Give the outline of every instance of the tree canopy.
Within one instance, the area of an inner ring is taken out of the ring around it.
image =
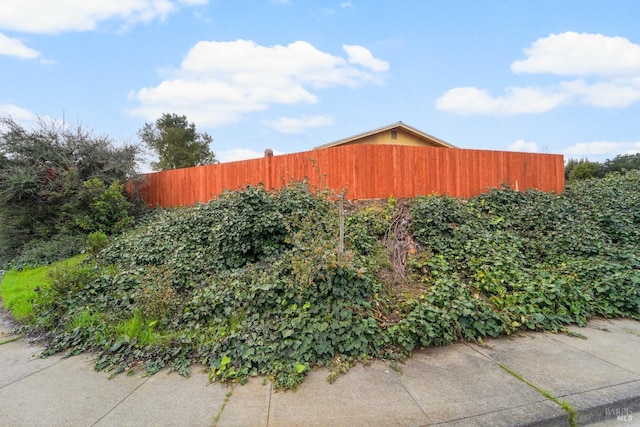
[[[600,178],[604,176],[604,168],[600,163],[587,160],[588,159],[579,159],[581,160],[569,159],[565,168],[565,179],[572,182],[578,180],[593,178]]]
[[[573,182],[586,179],[595,178],[601,178],[613,172],[624,172],[632,170],[640,170],[640,153],[634,154],[621,154],[612,159],[608,159],[601,163],[594,161],[590,161],[586,159],[569,159],[565,166],[565,179],[569,182]]]
[[[174,114],[164,113],[154,124],[146,123],[138,133],[141,140],[158,156],[159,160],[151,164],[154,170],[161,171],[209,164],[215,161],[215,155],[210,149],[210,145],[213,140],[211,136],[206,133],[197,132],[195,124],[188,121],[186,116]]]
[[[603,167],[604,167],[606,173],[615,172],[621,172],[627,170],[640,170],[640,153],[635,154],[625,154],[616,156],[614,159],[607,159],[604,163]]]

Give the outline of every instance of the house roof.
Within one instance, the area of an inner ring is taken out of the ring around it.
[[[333,147],[349,143],[369,136],[388,131],[400,129],[419,138],[430,142],[438,146],[449,148],[456,148],[455,146],[443,140],[433,136],[399,121],[395,123],[386,126],[349,137],[315,147],[314,149],[319,149]]]

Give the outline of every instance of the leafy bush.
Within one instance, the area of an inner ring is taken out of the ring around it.
[[[96,231],[91,233],[87,236],[87,240],[88,248],[89,252],[95,256],[103,249],[106,247],[108,241],[107,236],[104,232],[100,231]]]
[[[137,181],[136,160],[140,151],[136,146],[120,144],[116,147],[108,137],[95,137],[80,127],[71,128],[54,123],[41,122],[33,129],[25,129],[8,117],[0,117],[0,263],[4,264],[34,247],[62,235],[75,234],[83,231],[78,224],[78,218],[87,231],[101,230],[111,234],[112,229],[102,229],[118,224],[117,228],[122,226],[118,212],[106,212],[115,204],[119,209],[124,206],[112,196],[128,196],[119,191],[118,182],[128,182],[133,190]],[[108,188],[96,199],[88,197],[95,192],[87,187],[87,183],[103,183]],[[136,209],[131,208],[133,213],[143,202],[136,200]]]
[[[396,207],[396,201],[393,199],[389,199],[385,207],[367,207],[357,210],[346,217],[345,225],[347,230],[349,230],[346,243],[348,247],[353,249],[357,252],[368,256],[373,255],[379,247],[376,244],[380,242],[386,235],[391,225],[391,221]]]
[[[86,305],[77,304],[77,295],[80,291],[85,289],[87,284],[93,282],[98,276],[97,270],[86,264],[79,263],[72,265],[65,264],[61,267],[57,265],[48,270],[48,278],[49,284],[41,289],[37,298],[34,310],[37,320],[39,326],[54,328],[63,325],[75,315],[77,310],[86,308],[90,302],[90,295],[85,300]]]
[[[603,167],[600,163],[588,161],[583,159],[573,166],[569,171],[566,177],[569,182],[573,182],[577,180],[581,180],[593,178],[600,178],[604,176],[605,171]]]
[[[79,227],[86,231],[93,232],[102,232],[108,234],[117,234],[131,227],[134,220],[130,213],[132,205],[125,196],[124,186],[117,180],[113,182],[106,188],[103,182],[97,178],[93,178],[84,182],[79,197],[81,205],[84,205],[76,215],[76,222]]]
[[[639,317],[640,305],[638,234],[640,230],[639,171],[620,175],[612,175],[603,180],[585,181],[574,186],[561,196],[533,191],[521,193],[505,188],[495,190],[467,202],[431,197],[417,199],[412,207],[414,221],[412,225],[416,239],[436,255],[425,260],[415,259],[412,264],[419,280],[426,284],[426,290],[421,295],[431,311],[446,313],[436,317],[441,326],[444,319],[453,319],[446,329],[450,334],[440,333],[435,336],[446,339],[471,339],[511,332],[520,328],[561,330],[568,323],[584,324],[592,315]],[[418,304],[417,310],[422,313],[424,304]],[[407,318],[418,316],[411,311]],[[444,287],[444,297],[439,298]]]
[[[72,233],[74,234],[60,234],[47,239],[32,240],[23,246],[17,257],[13,259],[9,265],[12,268],[32,268],[49,264],[69,258],[82,252],[86,245],[86,237],[80,234]]]
[[[87,265],[56,275],[50,291],[42,296],[38,306],[39,323],[55,331],[49,352],[65,350],[75,353],[90,349],[99,351],[98,367],[123,370],[142,359],[151,373],[167,364],[184,373],[191,363],[199,361],[210,365],[214,378],[242,380],[249,375],[263,374],[272,376],[277,385],[291,387],[298,383],[310,363],[329,363],[338,353],[353,358],[375,352],[377,324],[370,311],[369,300],[378,286],[367,272],[361,258],[352,254],[337,254],[337,213],[335,207],[323,197],[315,195],[304,185],[295,184],[273,194],[260,187],[249,187],[241,192],[229,192],[207,204],[191,208],[166,211],[147,224],[117,238],[97,256],[98,266]],[[87,321],[99,312],[103,323]]]
[[[570,186],[578,180],[595,178],[599,178],[612,173],[623,173],[627,171],[640,170],[640,153],[635,154],[625,154],[619,155],[612,159],[608,159],[601,163],[589,161],[586,159],[569,159],[565,166],[565,179]]]

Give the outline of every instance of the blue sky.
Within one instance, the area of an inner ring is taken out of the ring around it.
[[[315,1],[287,0],[219,1],[203,0],[0,0],[0,112],[29,127],[39,118],[61,121],[109,136],[117,143],[138,141],[137,132],[146,122],[153,122],[164,112],[182,114],[215,139],[211,148],[222,162],[260,156],[267,147],[281,153],[305,151],[329,142],[401,121],[462,148],[562,153],[567,158],[588,158],[601,161],[619,154],[640,152],[640,1],[632,0],[523,0],[496,1],[362,0]]]

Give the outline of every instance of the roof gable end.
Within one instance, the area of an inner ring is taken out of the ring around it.
[[[395,123],[376,129],[342,139],[326,144],[315,147],[314,149],[320,149],[357,143],[360,140],[365,141],[385,132],[398,131],[404,132],[419,140],[424,141],[426,145],[448,148],[456,148],[455,146],[445,141],[417,129],[400,121]]]

